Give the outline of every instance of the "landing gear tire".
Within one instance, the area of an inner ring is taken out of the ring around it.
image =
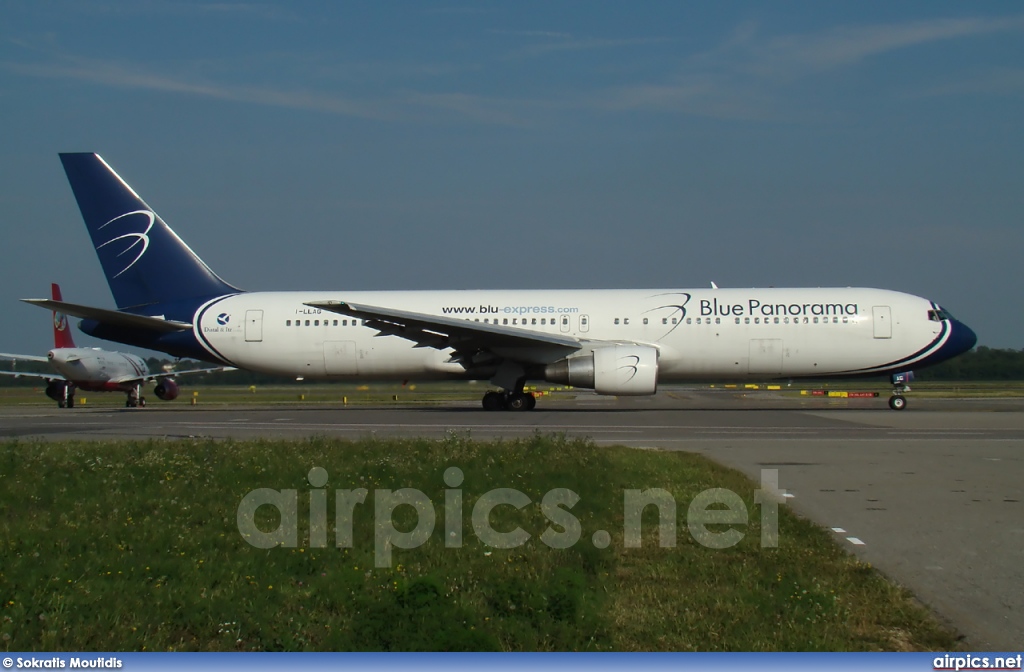
[[[141,407],[145,407],[146,405],[146,401],[144,397],[141,397],[139,400],[139,406]]]
[[[58,408],[62,408],[62,409],[67,407],[67,403],[65,400],[61,399],[62,400],[58,400]]]
[[[68,408],[74,408],[75,404],[75,401],[73,396],[72,396],[67,399],[66,406]]]
[[[486,411],[497,411],[506,410],[507,405],[505,395],[499,392],[490,391],[483,396],[482,403],[483,409]]]
[[[889,406],[892,410],[899,411],[906,409],[907,402],[905,397],[898,395],[894,395],[889,398]]]
[[[536,405],[536,401],[532,394],[520,392],[522,393],[514,393],[508,396],[507,409],[511,411],[527,411],[532,409]]]

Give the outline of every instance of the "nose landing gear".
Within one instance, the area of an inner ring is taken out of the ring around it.
[[[888,403],[890,409],[898,411],[905,410],[907,403],[907,399],[903,396],[905,392],[909,392],[911,388],[906,384],[914,380],[914,375],[912,371],[904,372],[891,375],[891,382],[893,386],[893,391]]]
[[[145,407],[146,403],[145,397],[142,396],[142,385],[141,383],[134,386],[127,394],[126,404],[126,408]]]

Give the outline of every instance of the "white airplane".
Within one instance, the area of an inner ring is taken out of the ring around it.
[[[10,371],[0,371],[0,375],[47,379],[46,395],[57,402],[59,408],[73,408],[75,404],[75,392],[79,389],[92,392],[120,391],[127,394],[126,407],[146,406],[146,402],[141,390],[147,381],[156,381],[154,393],[160,400],[174,400],[179,394],[179,388],[172,376],[225,370],[227,367],[151,373],[143,359],[133,354],[105,350],[97,348],[80,348],[75,345],[65,314],[53,312],[54,348],[44,357],[6,353],[0,353],[0,358],[49,363],[57,375],[51,374]],[[56,304],[62,301],[59,285],[52,283],[52,299]]]
[[[29,302],[83,318],[79,328],[96,337],[244,369],[308,379],[486,379],[503,389],[484,394],[483,407],[489,410],[530,410],[536,401],[523,387],[530,380],[569,384],[607,395],[651,395],[660,383],[727,380],[731,381],[893,375],[892,409],[903,409],[910,371],[954,357],[974,347],[976,334],[931,300],[894,291],[858,288],[758,289],[549,290],[244,292],[216,275],[97,154],[75,153],[60,156],[118,308],[113,310],[36,299]]]

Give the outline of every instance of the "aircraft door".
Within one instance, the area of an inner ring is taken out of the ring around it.
[[[781,375],[783,366],[783,339],[751,339],[749,343],[749,355],[748,370],[752,374]]]
[[[325,341],[323,345],[324,351],[324,362],[326,375],[331,376],[353,375],[358,373],[356,343],[352,341]]]
[[[245,337],[246,342],[262,342],[262,332],[263,310],[246,310]]]
[[[559,322],[560,326],[560,331],[567,334],[570,330],[570,319],[568,315],[562,315]]]
[[[874,338],[879,339],[887,339],[892,337],[891,310],[890,306],[872,306],[873,322]]]
[[[579,315],[579,331],[583,333],[589,332],[589,315]]]

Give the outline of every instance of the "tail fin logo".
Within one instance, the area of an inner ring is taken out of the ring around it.
[[[117,278],[135,265],[147,251],[150,243],[149,234],[155,223],[156,217],[154,213],[148,210],[136,210],[121,215],[110,220],[98,228],[99,231],[116,222],[138,215],[143,215],[148,220],[144,230],[140,232],[131,232],[116,236],[101,244],[96,247],[97,251],[118,242],[121,249],[117,252],[116,257],[134,254],[126,266],[111,278]],[[111,249],[118,249],[118,245]]]
[[[54,312],[54,326],[57,331],[62,332],[66,331],[68,327],[68,323],[66,315],[62,313]]]

